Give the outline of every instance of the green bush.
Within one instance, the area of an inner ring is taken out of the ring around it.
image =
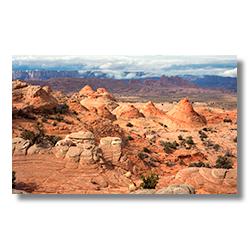
[[[40,120],[43,122],[47,122],[47,118],[44,117]]]
[[[134,140],[134,138],[130,136],[129,136],[125,139],[130,140]]]
[[[63,115],[62,117],[60,113],[57,113],[55,117],[53,118],[59,122],[63,121],[64,117]]]
[[[232,122],[232,120],[230,119],[225,119],[222,121],[227,122]]]
[[[147,153],[150,153],[150,151],[147,147],[143,147],[143,151]]]
[[[140,153],[139,151],[138,156],[142,161],[144,158],[144,154],[141,152]]]
[[[235,142],[237,142],[237,136],[232,140]]]
[[[218,159],[217,157],[215,168],[231,169],[233,164],[231,160],[232,159],[227,158],[229,157],[223,156],[218,156]]]
[[[155,188],[157,184],[159,179],[158,174],[156,174],[153,172],[151,172],[150,175],[144,176],[145,175],[141,175],[141,177],[139,178],[141,178],[143,182],[140,185],[141,188],[146,189],[155,189]]]
[[[183,138],[180,134],[178,137],[179,140],[183,140]]]
[[[206,127],[204,128],[202,129],[207,132],[208,131]]]
[[[202,142],[203,140],[204,142],[204,138],[207,138],[207,136],[203,131],[200,136]]]
[[[73,114],[77,115],[79,114],[75,111],[73,111]]]
[[[58,124],[55,122],[53,122],[52,125],[55,126]]]
[[[219,144],[215,144],[213,147],[214,150],[217,151],[219,150],[220,146]]]
[[[210,164],[205,164],[205,163],[199,160],[198,159],[198,163],[193,163],[189,164],[188,168],[189,167],[195,167],[202,168],[200,167],[212,168],[208,165]]]
[[[66,103],[65,101],[62,105],[55,106],[57,107],[55,109],[56,113],[63,114],[64,114],[68,111],[69,107]]]
[[[193,145],[194,143],[192,137],[193,136],[189,136],[187,140],[186,141],[187,144],[189,145]]]
[[[129,124],[128,122],[126,126],[129,127],[133,127],[133,123],[132,125],[129,121]]]
[[[30,140],[30,143],[33,144],[36,142],[36,137],[37,137],[35,133],[33,131],[27,130],[25,132],[24,130],[21,134],[21,138],[23,138],[25,140]]]
[[[55,146],[58,141],[62,140],[62,137],[60,136],[50,135],[46,135],[46,140],[53,146]]]
[[[41,116],[45,117],[46,118],[50,117],[48,116],[54,114],[54,111],[50,108],[51,107],[47,108],[43,106],[41,112]]]

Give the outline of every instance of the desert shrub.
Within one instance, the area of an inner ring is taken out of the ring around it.
[[[148,164],[152,167],[156,167],[157,166],[153,163],[155,162],[151,162]]]
[[[237,136],[232,140],[235,142],[237,142]]]
[[[171,151],[169,147],[165,147],[164,149],[165,153],[170,153]]]
[[[227,122],[232,122],[232,120],[230,119],[225,119],[222,121]]]
[[[129,127],[133,127],[133,123],[132,125],[129,121],[129,124],[128,122],[126,126]]]
[[[151,172],[150,175],[144,176],[145,175],[141,175],[141,177],[139,178],[141,178],[143,182],[140,185],[141,188],[146,189],[155,189],[155,188],[157,184],[159,179],[158,174],[156,174],[153,172]]]
[[[187,147],[184,147],[189,150],[190,149],[193,147],[191,145]]]
[[[139,151],[138,156],[142,161],[144,158],[144,154],[141,152],[140,153]]]
[[[200,130],[197,132],[200,134],[203,132]]]
[[[200,136],[202,142],[204,139],[205,138],[207,138],[207,136],[203,131]]]
[[[40,120],[43,122],[47,122],[47,118],[44,117]]]
[[[134,138],[130,136],[129,136],[125,139],[130,140],[134,140]]]
[[[55,122],[53,122],[52,125],[55,126],[58,124]]]
[[[21,138],[23,138],[25,140],[30,140],[30,143],[33,144],[34,144],[36,140],[36,136],[34,132],[30,130],[25,130],[27,131],[23,131],[21,134]]]
[[[62,137],[60,136],[50,135],[46,135],[46,139],[50,145],[51,144],[53,146],[55,146],[58,141],[62,140]]]
[[[168,126],[164,124],[164,127],[166,127]]]
[[[143,151],[147,153],[150,153],[150,151],[147,147],[143,147]]]
[[[55,107],[56,113],[63,114],[64,114],[68,111],[69,107],[66,103],[65,101],[63,104],[58,105]]]
[[[223,156],[218,156],[218,159],[217,157],[215,168],[231,169],[233,164],[231,160],[232,159],[227,158],[229,157]]]
[[[60,113],[57,113],[55,117],[53,118],[59,122],[63,121],[64,117],[63,115],[62,117]]]
[[[80,118],[77,117],[76,119],[79,121],[80,121]]]
[[[202,129],[207,132],[208,131],[206,127],[204,128]]]
[[[183,140],[183,138],[180,134],[178,137],[179,140]]]
[[[29,113],[24,112],[23,110],[19,109],[17,113],[17,115],[26,119],[36,120],[37,118]]]
[[[41,116],[45,117],[46,118],[50,117],[48,116],[54,114],[54,111],[50,108],[51,107],[47,108],[43,106],[41,112]]]
[[[214,150],[217,151],[219,150],[220,146],[219,144],[215,144],[213,147]]]
[[[12,187],[13,189],[15,185],[16,175],[15,177],[16,171],[12,171]]]
[[[73,114],[77,115],[79,114],[75,111],[73,111]]]
[[[193,145],[194,143],[192,137],[193,136],[189,136],[187,140],[186,141],[187,144],[189,145]]]
[[[195,162],[188,165],[190,166],[187,167],[195,167],[202,168],[200,167],[212,168],[208,165],[210,164],[205,164],[205,163],[199,160],[198,159],[198,163]]]

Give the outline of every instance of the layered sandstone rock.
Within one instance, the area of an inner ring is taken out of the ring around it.
[[[131,119],[135,119],[140,117],[144,117],[144,115],[143,114],[139,112],[139,110],[132,105],[130,104],[129,104],[122,106],[118,106],[112,113],[116,115],[116,116],[120,118]]]
[[[98,108],[101,106],[105,106],[110,112],[114,110],[115,108],[119,106],[117,102],[116,101],[115,97],[104,89],[102,88],[97,89],[97,92],[91,93],[90,93],[86,96],[80,101],[81,105],[82,105],[89,109],[90,108],[95,107],[93,108]]]
[[[41,110],[42,106],[47,107],[54,108],[58,103],[56,99],[48,92],[50,91],[45,90],[40,86],[36,86],[28,84],[24,82],[18,81],[13,81],[12,84],[12,100],[13,106],[15,106],[19,109],[23,109],[28,108],[26,109]]]
[[[140,112],[143,113],[144,116],[155,117],[163,117],[165,116],[165,112],[160,110],[161,109],[156,108],[154,104],[151,101],[149,102],[141,108]]]
[[[105,161],[109,162],[115,165],[122,166],[126,169],[129,170],[129,169],[132,165],[131,161],[127,156],[122,150],[122,141],[120,138],[116,137],[105,137],[107,138],[102,138],[100,141],[99,147],[102,151],[103,159],[104,157]]]
[[[218,169],[202,168],[193,167],[187,168],[182,170],[178,172],[174,180],[170,183],[183,184],[188,184],[192,186],[197,190],[202,190],[208,193],[217,194],[237,194],[237,169]]]
[[[194,110],[192,105],[187,98],[183,98],[174,108],[167,113],[167,116],[170,117],[171,121],[173,119],[178,123],[180,127],[190,126],[194,127],[200,127],[206,125],[206,121],[205,117],[200,115],[196,112]]]
[[[12,155],[26,155],[27,153],[27,151],[30,146],[31,145],[29,140],[25,140],[21,138],[17,137],[12,139]]]

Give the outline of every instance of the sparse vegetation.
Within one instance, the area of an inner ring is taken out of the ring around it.
[[[140,153],[139,151],[138,156],[141,160],[144,160],[144,154],[141,152]]]
[[[232,159],[227,158],[229,157],[223,156],[218,156],[218,160],[217,158],[215,167],[216,168],[231,169],[233,164],[231,160]]]
[[[53,118],[59,122],[63,121],[64,117],[65,116],[63,116],[59,113],[57,113],[55,117]]]
[[[204,128],[202,129],[207,132],[208,131],[206,127]]]
[[[233,157],[232,149],[227,148],[227,149],[224,156],[229,157]]]
[[[198,163],[195,162],[188,165],[190,166],[187,167],[196,167],[201,168],[202,167],[211,168],[209,164],[208,163],[206,164],[203,162],[199,160],[198,159]]]
[[[129,124],[128,122],[126,126],[129,127],[133,127],[133,123],[132,125],[129,121]]]
[[[214,150],[217,151],[219,150],[220,146],[219,144],[215,144],[213,147]]]
[[[147,147],[143,147],[143,151],[147,153],[150,153],[150,151]]]
[[[237,142],[237,136],[232,140],[235,142]]]
[[[53,122],[52,125],[55,126],[58,124],[55,122]]]
[[[75,111],[73,111],[73,114],[77,115],[79,114]]]
[[[178,137],[179,140],[183,140],[183,138],[180,134]]]
[[[50,108],[42,107],[41,113],[41,117],[42,116],[46,118],[50,117],[49,116],[49,115],[53,115],[54,114],[54,110],[53,112],[52,108],[48,107]]]
[[[230,119],[225,119],[222,121],[227,122],[232,122],[232,120]]]
[[[187,144],[189,145],[193,145],[194,143],[192,137],[193,136],[189,136],[187,140],[186,141]]]
[[[39,122],[37,122],[34,126],[34,130],[36,131],[26,130],[21,133],[21,138],[25,139],[30,141],[31,145],[38,144],[43,144],[41,145],[49,144],[53,146],[60,140],[63,138],[60,136],[50,135],[46,135],[46,130],[43,129],[43,124]]]
[[[206,133],[202,132],[200,135],[201,141],[204,141],[204,138],[208,138],[207,137]]]
[[[141,175],[141,177],[139,178],[141,178],[143,182],[140,185],[141,188],[146,189],[155,189],[155,188],[157,184],[159,179],[158,174],[156,174],[153,172],[151,172],[150,175],[144,176],[145,175]]]
[[[69,107],[66,103],[65,101],[62,105],[61,105],[56,106],[55,110],[56,108],[56,113],[63,114],[64,114],[68,111]]]

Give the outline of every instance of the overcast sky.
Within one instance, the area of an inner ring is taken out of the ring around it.
[[[49,70],[78,70],[79,72],[97,70],[111,75],[118,79],[124,78],[125,74],[122,72],[130,72],[132,73],[126,76],[128,78],[132,78],[136,75],[132,72],[142,72],[146,73],[145,77],[160,76],[164,74],[168,76],[183,75],[213,75],[237,77],[237,56],[233,55],[218,56],[214,55],[202,56],[163,56],[159,55],[139,56],[103,56],[90,55],[86,56],[60,55],[12,55],[12,70],[38,70],[42,69]]]

